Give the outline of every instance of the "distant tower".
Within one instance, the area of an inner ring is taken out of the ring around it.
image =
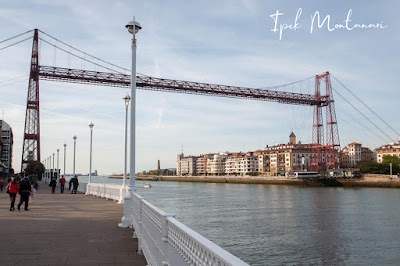
[[[30,70],[30,74],[28,91],[25,124],[23,143],[22,159],[21,166],[21,171],[23,171],[30,162],[40,162],[40,127],[39,104],[39,55],[38,30],[34,29],[34,34]]]
[[[157,170],[160,170],[160,160],[158,160],[157,165]]]
[[[296,136],[292,131],[289,137],[289,143],[294,144],[296,144]]]

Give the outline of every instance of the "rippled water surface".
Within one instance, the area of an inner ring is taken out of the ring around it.
[[[186,183],[180,182],[151,182],[152,189],[143,189],[144,182],[137,180],[137,193],[143,196],[150,202],[164,211],[175,213],[178,220],[248,263],[252,265],[291,265],[300,264],[351,265],[382,264],[400,265],[400,190],[367,188],[354,189],[336,188],[319,188],[267,185]],[[112,182],[119,183],[120,179]]]

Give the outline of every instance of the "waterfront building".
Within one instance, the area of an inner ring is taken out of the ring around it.
[[[382,163],[383,161],[383,157],[386,155],[390,155],[400,157],[400,141],[396,141],[388,144],[383,145],[375,150],[376,154],[376,160],[378,163]]]
[[[224,175],[225,173],[225,162],[228,156],[228,155],[227,151],[226,153],[220,152],[221,153],[214,154],[207,159],[206,169],[207,173],[207,174],[214,175]]]
[[[263,175],[270,176],[283,175],[287,172],[298,171],[305,171],[310,170],[311,164],[311,152],[312,144],[303,144],[300,142],[296,143],[296,135],[292,132],[289,137],[289,142],[286,144],[279,144],[269,147],[268,144],[264,151],[257,151],[256,154],[258,154],[259,172]]]
[[[9,124],[2,120],[0,120],[0,131],[1,135],[0,146],[0,176],[8,176],[11,174],[13,174],[11,170],[12,169],[12,165],[13,143],[13,132],[11,127]]]
[[[347,145],[347,146],[343,148],[342,153],[342,161],[343,167],[348,168],[353,168],[356,166],[357,162],[361,161],[361,149],[362,145],[359,143],[354,142]]]
[[[240,167],[240,174],[243,175],[255,175],[259,173],[259,167],[258,160],[258,156],[254,155],[254,153],[253,152],[249,152],[241,158]]]
[[[241,161],[245,154],[241,152],[237,153],[233,153],[229,155],[225,162],[225,173],[228,175],[239,175],[241,170]]]
[[[178,153],[177,160],[177,169],[176,167],[177,175],[180,176],[184,176],[186,175],[191,176],[196,175],[197,171],[196,167],[197,157],[193,156],[189,156],[185,157],[183,153],[179,154]]]
[[[240,153],[235,153],[229,154],[229,155],[225,162],[225,173],[228,175],[254,175],[258,174],[259,171],[258,156],[253,154],[255,153],[253,152],[249,152],[245,154],[246,153],[238,152]]]
[[[376,161],[376,155],[373,151],[366,147],[361,147],[361,161]]]
[[[352,168],[356,167],[358,162],[363,161],[373,161],[374,159],[374,154],[370,149],[366,147],[362,147],[362,144],[354,142],[352,142],[342,149],[341,155],[342,157],[342,166],[345,168]]]
[[[200,155],[196,160],[196,171],[197,175],[206,175],[207,173],[207,163],[210,158],[212,158],[213,155],[211,154],[208,154],[204,155]]]

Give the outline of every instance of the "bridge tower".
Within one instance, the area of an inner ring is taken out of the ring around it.
[[[39,58],[38,29],[34,29],[34,33],[30,69],[30,74],[28,90],[26,112],[24,133],[23,146],[21,166],[21,172],[25,169],[28,163],[37,161],[40,162],[40,126],[39,103]]]
[[[329,72],[326,72],[315,77],[315,98],[322,100],[322,104],[318,104],[314,106],[313,125],[313,135],[311,169],[319,172],[327,169],[338,168],[341,160],[340,155],[340,145],[338,128],[332,91]],[[324,140],[324,126],[322,112],[322,108],[326,108],[326,143]],[[325,88],[325,94],[321,95],[324,86]]]

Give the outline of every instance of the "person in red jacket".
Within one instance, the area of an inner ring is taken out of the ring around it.
[[[61,182],[61,187],[60,185],[61,191],[61,193],[64,193],[64,191],[66,180],[64,176],[65,175],[63,175],[60,182]]]
[[[10,198],[11,205],[10,206],[10,211],[14,211],[15,208],[14,207],[15,202],[17,193],[19,193],[19,187],[17,182],[14,176],[8,184],[6,188],[8,191]]]

